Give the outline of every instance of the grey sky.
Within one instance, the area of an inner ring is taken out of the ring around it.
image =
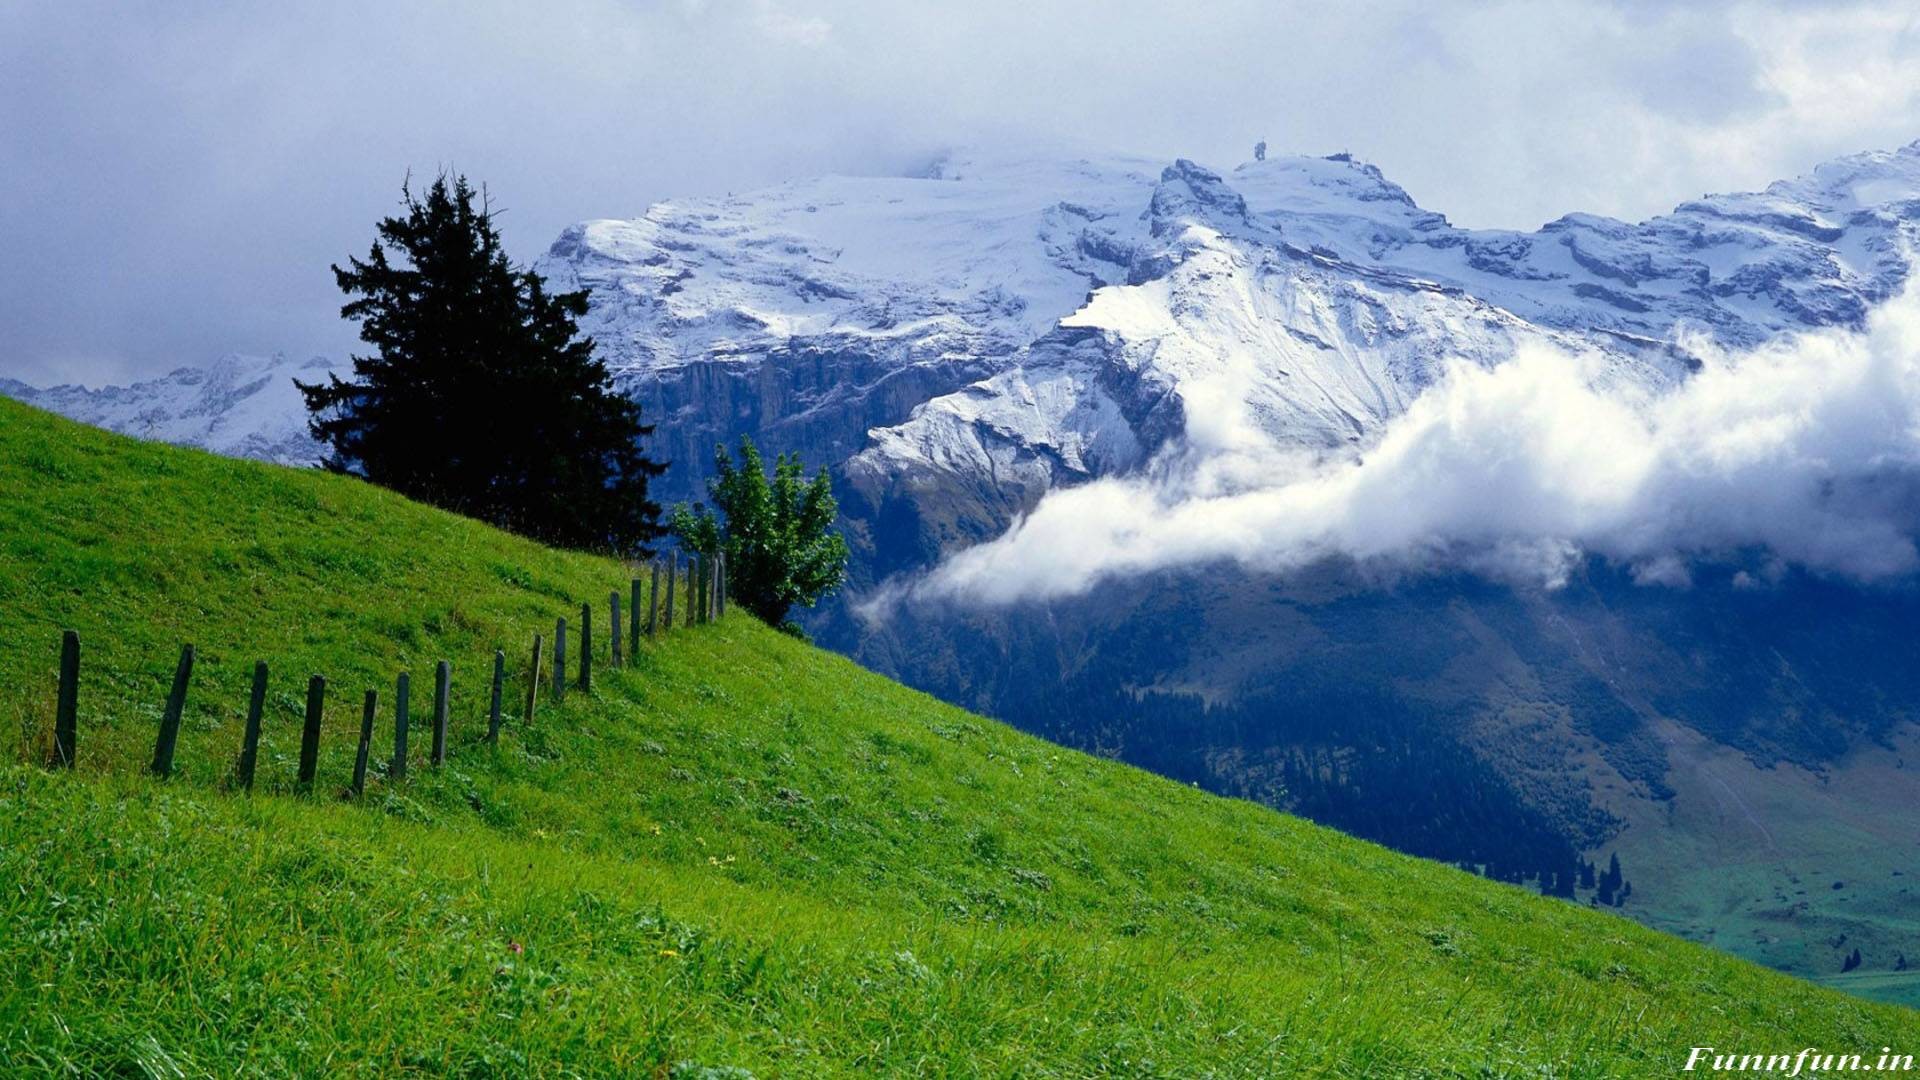
[[[749,188],[801,173],[897,170],[948,144],[1000,143],[1131,150],[1231,166],[1262,136],[1279,152],[1349,151],[1378,164],[1425,205],[1464,224],[1530,227],[1576,208],[1639,219],[1706,191],[1754,187],[1841,153],[1920,139],[1920,18],[1904,4],[1575,2],[1458,3],[1086,2],[975,0],[964,4],[783,0],[558,0],[554,2],[96,3],[89,0],[0,0],[0,373],[35,381],[120,381],[235,351],[345,354],[355,344],[326,267],[368,246],[373,221],[394,206],[401,176],[451,164],[493,189],[514,255],[528,261],[574,219],[635,215],[660,197]]]

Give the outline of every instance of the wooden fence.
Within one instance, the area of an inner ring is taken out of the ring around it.
[[[624,621],[619,592],[608,595],[609,662],[624,667],[628,656],[638,656],[642,638],[653,639],[675,628],[675,592],[684,593],[684,626],[708,623],[725,615],[727,586],[724,555],[688,557],[683,581],[679,552],[652,562],[650,587],[644,590],[641,578],[633,577]],[[72,769],[77,759],[81,641],[75,629],[62,633],[53,745],[48,767]],[[149,772],[161,778],[170,777],[195,661],[195,647],[189,643],[182,648],[156,736]],[[255,666],[239,753],[232,775],[235,787],[250,791],[254,784],[269,675],[268,663],[259,660]],[[326,677],[314,673],[308,681],[295,792],[311,795],[315,787],[327,687]],[[436,663],[429,764],[436,769],[444,765],[448,751],[452,666],[444,658]],[[387,771],[390,783],[406,779],[410,727],[410,674],[398,673],[394,693],[393,754]],[[357,798],[364,790],[378,709],[378,691],[366,689],[349,794]],[[494,650],[485,741],[496,744],[502,728],[502,699],[506,674],[505,652]],[[579,615],[579,651],[575,687],[585,693],[593,689],[592,606],[583,602]],[[551,696],[556,704],[563,703],[568,687],[566,657],[568,620],[557,619],[552,642]],[[537,632],[533,638],[523,722],[533,722],[543,678],[543,637]],[[643,595],[647,599],[644,629],[640,620]]]

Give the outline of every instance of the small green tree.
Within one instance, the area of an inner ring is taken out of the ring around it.
[[[724,446],[716,446],[716,478],[709,483],[709,495],[720,516],[704,504],[676,506],[671,524],[684,546],[704,554],[724,552],[729,598],[771,625],[783,626],[792,605],[811,606],[844,582],[848,551],[845,539],[832,528],[838,508],[824,467],[808,482],[798,453],[779,455],[770,478],[765,474],[762,456],[750,438],[742,436],[737,467]]]

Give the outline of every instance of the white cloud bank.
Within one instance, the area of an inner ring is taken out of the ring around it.
[[[1864,582],[1897,578],[1920,566],[1920,286],[1875,311],[1865,331],[1801,334],[1739,356],[1710,353],[1705,368],[1674,391],[1641,399],[1595,389],[1580,359],[1546,349],[1527,349],[1491,371],[1459,363],[1359,456],[1307,463],[1266,442],[1199,436],[1173,450],[1142,478],[1110,479],[1052,493],[1001,538],[955,555],[920,581],[887,594],[992,604],[1081,593],[1107,578],[1230,560],[1255,571],[1286,571],[1326,557],[1344,557],[1398,572],[1445,566],[1557,586],[1584,553],[1598,554],[1628,567],[1642,584],[1684,586],[1698,560],[1736,558],[1751,569],[1736,584],[1749,585],[1788,564]]]

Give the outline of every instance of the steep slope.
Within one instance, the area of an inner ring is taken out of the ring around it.
[[[0,402],[0,682],[29,756],[46,730],[57,629],[77,625],[86,643],[79,771],[10,765],[0,797],[0,956],[0,1059],[8,1070],[207,1075],[232,1069],[714,1075],[934,1071],[1170,1074],[1413,1073],[1640,1075],[1677,1068],[1690,1046],[1821,1046],[1867,1053],[1920,1038],[1916,1014],[1843,997],[1599,914],[1386,851],[1277,814],[1054,747],[895,686],[738,616],[648,643],[627,669],[601,668],[595,690],[514,720],[498,749],[477,740],[486,657],[626,582],[620,564],[546,550],[347,480],[130,442]],[[456,670],[450,762],[341,803],[359,691],[447,656]],[[201,652],[173,782],[139,777],[175,645],[188,638]],[[259,793],[222,793],[253,659],[274,669]],[[317,799],[287,795],[304,673],[332,678]]]

